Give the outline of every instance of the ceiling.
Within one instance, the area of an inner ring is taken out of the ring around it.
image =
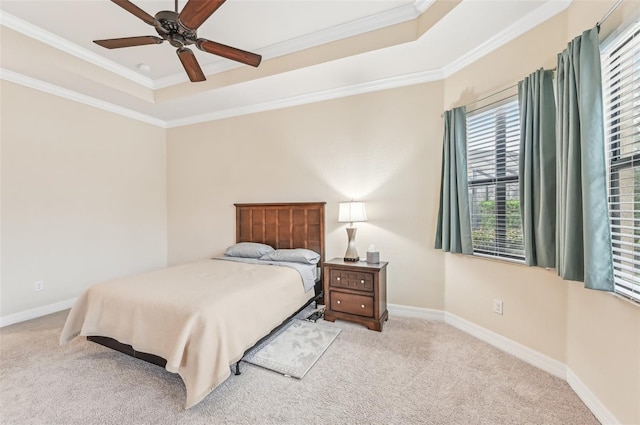
[[[171,127],[441,79],[451,74],[565,9],[572,0],[227,0],[198,30],[198,36],[263,55],[261,66],[254,68],[192,48],[207,78],[205,82],[190,82],[172,46],[167,43],[110,50],[97,45],[91,40],[155,34],[155,29],[108,0],[1,0],[0,5],[1,78],[128,116],[163,127]],[[174,10],[174,0],[130,0],[152,16],[159,10]],[[179,0],[179,11],[187,1]]]

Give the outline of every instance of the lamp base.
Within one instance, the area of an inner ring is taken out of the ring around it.
[[[353,227],[347,228],[348,240],[348,245],[347,250],[343,259],[346,262],[359,262],[359,257],[356,249],[355,242],[355,236],[357,228]]]

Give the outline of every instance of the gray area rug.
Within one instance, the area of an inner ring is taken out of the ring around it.
[[[245,356],[244,361],[259,366],[278,372],[286,376],[302,379],[332,343],[341,331],[340,328],[333,327],[297,319],[293,319],[290,325],[286,327],[280,332],[265,341]]]

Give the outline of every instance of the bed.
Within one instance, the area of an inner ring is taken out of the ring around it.
[[[268,245],[276,250],[265,255],[269,261],[250,259],[247,263],[241,258],[213,258],[99,283],[88,288],[77,300],[70,312],[60,338],[61,345],[80,335],[108,347],[164,367],[169,371],[180,375],[187,389],[186,409],[201,401],[231,374],[231,366],[235,363],[237,374],[240,361],[245,354],[312,302],[322,301],[322,280],[320,275],[325,254],[324,221],[324,203],[236,204],[236,247]],[[310,266],[317,274],[315,282],[303,284],[299,270],[280,264],[278,254],[288,254],[312,251],[318,253],[317,264]]]

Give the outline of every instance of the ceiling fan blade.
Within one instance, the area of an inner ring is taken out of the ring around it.
[[[206,52],[220,56],[249,65],[256,67],[260,64],[262,57],[261,55],[256,54],[222,44],[201,38],[197,40],[196,44],[199,49]]]
[[[164,40],[161,38],[154,36],[138,36],[136,37],[130,37],[110,39],[100,40],[94,40],[94,43],[106,48],[111,49],[129,47],[144,45],[157,44],[161,44]]]
[[[189,0],[180,13],[178,19],[179,22],[186,27],[192,30],[198,29],[226,0]]]
[[[182,47],[182,48],[177,49],[177,53],[189,78],[192,82],[196,82],[205,81],[206,78],[194,54],[190,49]]]
[[[155,18],[134,4],[127,0],[110,0],[145,22],[150,25],[156,26],[157,22]]]

